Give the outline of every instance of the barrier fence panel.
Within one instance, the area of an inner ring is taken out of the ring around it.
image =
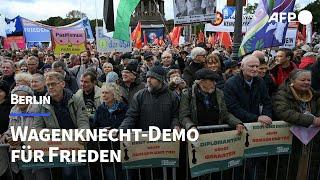
[[[271,179],[280,180],[284,179],[288,180],[295,179],[301,179],[316,180],[320,179],[320,135],[316,135],[307,145],[302,144],[297,138],[293,137],[291,154],[285,154],[248,158],[243,158],[243,162],[241,166],[233,167],[215,172],[210,172],[191,178],[190,161],[189,147],[187,142],[180,142],[180,150],[179,167],[148,167],[128,169],[122,169],[122,163],[110,163],[109,166],[114,180],[130,180],[137,179],[142,180],[149,179],[147,180],[159,179],[159,177],[164,180],[189,179],[209,180],[213,179],[252,180],[256,179],[258,180],[263,179],[267,180]],[[109,179],[105,173],[106,164],[98,162],[99,163],[87,163],[87,168],[76,168],[77,179],[84,179],[81,175],[83,169],[89,171],[89,179],[95,180],[98,179]],[[200,133],[200,134],[219,133],[232,130],[228,125],[215,125],[211,126],[201,126],[197,127]],[[120,149],[120,145],[119,142],[93,142],[99,151],[103,149],[114,150]],[[57,168],[50,168],[50,175],[52,180],[62,179],[61,170],[57,172]],[[5,157],[8,162],[11,162],[9,150],[9,145],[5,144],[0,144],[0,150],[5,150]],[[11,163],[8,164],[8,169],[7,173],[10,180],[14,180],[15,176],[11,169]],[[231,164],[237,162],[234,159]],[[88,146],[87,150],[93,147]],[[104,144],[101,143],[109,143],[109,145]]]

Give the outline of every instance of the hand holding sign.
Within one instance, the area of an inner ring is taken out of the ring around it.
[[[262,115],[258,117],[258,122],[262,123],[263,126],[267,126],[272,124],[272,119],[269,117],[265,115]]]

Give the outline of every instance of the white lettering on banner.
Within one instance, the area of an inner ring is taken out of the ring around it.
[[[33,27],[27,28],[29,27],[24,27],[24,31],[27,32],[31,32],[29,33],[36,32],[48,32],[50,31],[44,28]]]

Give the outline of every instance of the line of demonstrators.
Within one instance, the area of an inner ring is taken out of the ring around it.
[[[187,129],[210,125],[227,124],[241,133],[245,130],[243,123],[260,122],[264,125],[268,125],[277,120],[283,120],[295,125],[307,127],[311,125],[320,126],[320,67],[319,60],[320,44],[311,46],[306,45],[300,46],[293,50],[285,49],[278,49],[275,58],[267,51],[256,51],[238,61],[232,61],[230,57],[230,50],[208,44],[201,43],[196,45],[188,44],[178,47],[145,46],[142,50],[135,49],[129,53],[114,52],[100,54],[94,49],[84,52],[79,56],[66,53],[58,56],[47,50],[33,48],[28,50],[12,51],[1,51],[0,62],[1,71],[0,92],[0,143],[9,143],[11,147],[19,146],[22,142],[14,142],[11,137],[10,126],[19,127],[30,127],[56,129],[118,128],[124,129],[133,128],[148,130],[148,126],[156,126],[162,129],[174,128],[179,129],[183,128]],[[9,168],[5,155],[6,151],[0,151],[0,171],[1,179],[9,177],[11,171],[16,179],[51,179],[50,170],[45,168],[40,169],[20,170],[15,163]],[[60,174],[59,179],[89,179],[90,174],[92,179],[100,179],[99,172],[99,165],[93,163],[89,166],[56,168],[51,169],[54,175]],[[19,96],[51,96],[51,104],[42,105],[24,104],[10,105],[10,94],[15,94]],[[116,164],[116,175],[111,164],[106,163],[102,166],[105,179],[125,179],[126,174],[121,168],[121,163]],[[12,113],[50,113],[51,117],[12,117],[8,115]],[[154,168],[152,175],[155,179],[162,179],[162,169]],[[97,142],[78,142],[94,149],[99,147]],[[178,179],[185,179],[185,168],[178,168]],[[142,179],[150,179],[151,171],[141,171]],[[129,180],[138,178],[135,171],[129,171]],[[100,143],[100,148],[111,149],[110,144]],[[185,166],[185,158],[181,156],[181,167]],[[259,159],[249,163],[253,164],[261,164]],[[251,173],[247,173],[245,178],[252,179]],[[246,166],[250,172],[254,166]],[[296,166],[298,161],[291,160]],[[119,143],[112,147],[119,148]]]

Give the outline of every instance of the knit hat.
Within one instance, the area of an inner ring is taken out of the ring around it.
[[[166,75],[166,71],[160,66],[155,66],[153,67],[147,72],[146,77],[149,78],[147,77],[152,77],[162,82],[166,81],[165,80]]]
[[[10,88],[7,82],[3,80],[0,80],[0,89],[6,93],[6,96],[8,96],[9,92],[9,88]]]
[[[208,79],[214,81],[218,80],[219,79],[219,75],[215,72],[209,69],[203,68],[199,70],[198,70],[195,75],[196,79],[197,80]]]
[[[143,56],[144,56],[144,60],[151,60],[152,56],[153,58],[153,53],[148,51],[146,52],[145,52]]]
[[[135,61],[130,62],[126,67],[125,66],[123,70],[125,70],[129,71],[135,75],[139,73],[137,71],[138,67],[138,63]]]
[[[16,86],[11,92],[11,94],[14,94],[20,91],[23,92],[27,93],[28,95],[33,96],[34,94],[33,90],[28,86],[24,85],[18,85],[20,86]]]
[[[106,83],[115,83],[119,78],[117,73],[112,71],[113,72],[109,72],[106,77]]]

